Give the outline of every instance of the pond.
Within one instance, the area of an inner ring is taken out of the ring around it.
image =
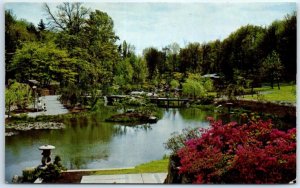
[[[41,156],[41,152],[38,147],[45,144],[50,144],[57,147],[52,153],[52,160],[56,154],[61,156],[63,164],[69,169],[89,169],[112,168],[132,167],[142,163],[160,159],[169,152],[164,148],[164,144],[170,137],[171,133],[180,131],[185,128],[204,127],[208,126],[207,116],[213,115],[213,112],[207,112],[197,109],[161,109],[163,114],[161,119],[157,123],[132,126],[126,126],[116,123],[107,123],[102,120],[110,115],[107,111],[98,113],[84,118],[77,118],[69,119],[65,121],[67,128],[63,130],[38,130],[23,132],[16,136],[6,137],[5,160],[5,181],[11,182],[13,175],[22,175],[22,169],[29,167],[34,167],[40,164]]]

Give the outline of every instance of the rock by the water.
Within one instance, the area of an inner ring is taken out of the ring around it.
[[[149,119],[149,123],[156,123],[158,119],[156,119],[158,118],[154,116],[150,116]]]
[[[23,177],[22,176],[14,175],[12,179],[12,183],[22,183],[23,179]]]
[[[36,130],[45,129],[64,129],[66,127],[63,123],[53,122],[31,122],[29,123],[23,123],[8,125],[6,125],[6,129],[10,129],[20,131],[26,131],[36,129]]]
[[[126,113],[130,113],[136,111],[133,109],[127,109]]]
[[[5,136],[10,136],[17,135],[19,133],[17,132],[5,132]]]

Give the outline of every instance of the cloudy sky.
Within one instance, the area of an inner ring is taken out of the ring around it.
[[[221,40],[225,38],[232,32],[244,25],[251,24],[262,26],[267,26],[277,19],[283,19],[285,15],[290,14],[297,9],[296,3],[272,3],[268,2],[262,3],[198,3],[175,3],[150,2],[137,3],[120,2],[116,3],[84,3],[84,6],[91,8],[92,10],[97,9],[108,13],[114,21],[116,34],[120,37],[120,41],[125,40],[136,47],[136,53],[141,54],[144,48],[152,46],[159,49],[176,41],[182,47],[190,42],[208,42],[212,40],[220,39]],[[42,4],[38,3],[29,3],[15,2],[4,4],[4,9],[11,9],[18,19],[22,18],[37,25],[41,18],[46,21],[45,13],[42,9]],[[58,3],[53,3],[50,5],[54,11]]]

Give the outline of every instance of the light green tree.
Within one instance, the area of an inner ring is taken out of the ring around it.
[[[178,88],[180,84],[179,83],[177,80],[173,79],[172,81],[171,79],[170,85],[172,89]]]
[[[205,93],[203,85],[199,82],[195,80],[191,79],[187,79],[183,85],[183,94],[190,96],[193,96],[194,100],[196,97],[200,97],[205,95]]]
[[[122,92],[126,90],[130,89],[131,83],[132,85],[133,70],[129,57],[124,60],[119,62],[116,66],[116,72],[114,78],[114,83],[119,86],[122,91],[120,92]]]
[[[146,80],[148,72],[147,64],[145,60],[141,57],[136,57],[134,61],[132,66],[133,68],[134,73],[133,76],[133,80],[134,84],[140,85],[140,88],[146,81]]]
[[[9,84],[8,88],[6,88],[5,93],[5,103],[6,111],[8,115],[9,118],[10,116],[12,106],[16,106],[19,110],[20,109],[24,110],[32,100],[32,96],[30,86],[26,84],[15,82],[13,82]]]
[[[42,86],[48,86],[51,81],[67,82],[74,81],[74,76],[76,75],[74,62],[69,56],[65,50],[58,49],[53,42],[43,42],[45,43],[37,42],[25,42],[21,48],[17,50],[13,59],[13,63],[12,65],[13,69],[16,73],[15,75],[17,80],[20,82],[25,82],[30,79],[34,79],[39,81]]]
[[[202,97],[206,95],[207,93],[207,91],[212,90],[212,83],[211,79],[207,78],[202,78],[200,75],[196,74],[192,74],[190,73],[188,77],[184,83],[183,84],[183,94],[190,96],[193,96],[194,100],[197,97]]]
[[[17,100],[17,98],[15,94],[15,92],[10,89],[7,88],[5,91],[5,110],[8,116],[8,118],[10,117],[11,109],[12,106],[16,104]]]

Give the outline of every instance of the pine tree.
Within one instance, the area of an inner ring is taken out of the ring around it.
[[[45,23],[44,25],[43,19],[41,19],[38,25],[39,32],[40,31],[44,31],[46,28]]]

